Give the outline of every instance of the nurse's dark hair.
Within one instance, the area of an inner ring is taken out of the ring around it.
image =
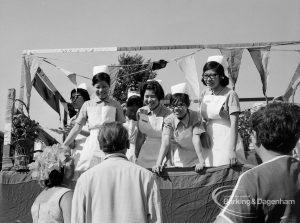
[[[224,68],[222,65],[217,62],[213,61],[210,61],[205,64],[203,68],[203,75],[206,71],[210,70],[214,70],[219,76],[220,78],[220,85],[224,87],[228,85],[229,83],[229,78],[225,75]],[[202,78],[201,80],[204,85],[207,86],[202,76]]]
[[[175,94],[174,94],[171,96],[170,103],[171,106],[179,104],[180,103],[184,103],[188,108],[190,105],[190,99],[188,94],[181,93],[177,93]]]
[[[144,99],[144,95],[146,90],[152,90],[158,99],[159,101],[163,99],[164,97],[164,91],[162,87],[157,81],[153,80],[149,81],[148,81],[144,83],[140,90],[140,94],[142,99]]]
[[[126,107],[128,107],[135,106],[139,108],[143,106],[143,101],[141,97],[137,95],[132,95],[134,96],[129,97],[126,103]]]
[[[102,81],[104,81],[110,86],[111,81],[110,76],[106,73],[100,72],[102,73],[99,73],[93,76],[92,80],[92,84],[93,86]]]
[[[57,186],[60,186],[62,184],[64,175],[64,168],[60,168],[62,169],[59,171],[55,169],[50,172],[49,177],[49,178],[44,181],[44,186],[49,188]]]
[[[292,103],[280,102],[274,102],[262,107],[257,111],[252,114],[250,121],[250,125],[252,129],[256,133],[257,147],[261,144],[268,150],[280,153],[281,154],[289,154],[294,148],[300,136],[300,106]]]
[[[90,98],[89,94],[87,90],[80,88],[76,88],[78,89],[73,89],[71,92],[71,96],[76,93],[81,95],[83,97],[84,101],[86,101],[90,100]]]
[[[126,129],[122,124],[117,122],[112,122],[114,123],[107,123],[103,124],[100,130],[98,138],[100,146],[100,148],[106,153],[115,153],[122,150],[130,148],[129,147],[128,131]]]

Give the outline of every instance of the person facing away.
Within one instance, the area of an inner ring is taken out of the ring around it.
[[[152,168],[155,164],[158,157],[159,152],[161,144],[161,139],[164,119],[171,114],[171,110],[170,110],[159,102],[164,98],[164,91],[162,87],[157,80],[149,80],[140,88],[140,94],[144,102],[145,106],[141,108],[137,111],[138,126],[138,130],[135,151],[136,149],[137,164],[146,168]],[[168,154],[168,158],[171,156]]]
[[[138,130],[137,127],[137,116],[136,114],[138,109],[143,106],[143,102],[140,96],[136,94],[131,96],[131,94],[129,94],[129,96],[126,102],[126,106],[125,113],[126,121],[123,125],[128,131],[130,145],[129,148],[126,153],[128,160],[135,163],[136,162],[135,151],[135,143],[137,135]]]
[[[129,146],[128,133],[124,126],[120,123],[115,122],[113,123],[105,123],[100,130],[98,139],[101,147],[105,154],[104,161],[83,173],[78,180],[75,189],[72,204],[72,222],[81,223],[93,223],[97,222],[106,223],[131,223],[162,222],[161,202],[159,190],[153,173],[144,168],[137,165],[129,161],[125,154]]]
[[[237,153],[245,160],[243,148],[241,139],[238,135],[238,120],[240,109],[239,99],[237,93],[226,86],[229,84],[229,79],[226,71],[228,67],[228,63],[224,57],[219,55],[215,56],[210,56],[203,68],[202,83],[209,88],[207,88],[201,93],[200,97],[202,98],[200,108],[201,115],[206,124],[206,133],[210,136],[211,146],[210,150],[205,150],[204,157],[206,166],[218,166],[236,163]]]
[[[125,119],[120,103],[109,96],[110,84],[111,80],[109,75],[110,71],[110,67],[104,65],[102,66],[95,66],[93,71],[94,75],[93,74],[92,84],[95,91],[95,96],[90,100],[85,102],[82,106],[80,110],[74,126],[65,140],[63,144],[69,146],[80,132],[85,124],[88,123],[90,134],[87,138],[83,147],[81,155],[79,160],[77,164],[76,170],[81,171],[85,171],[91,167],[96,165],[102,161],[104,157],[104,152],[100,149],[97,137],[101,126],[105,123],[118,121],[124,123]]]
[[[172,95],[170,99],[170,106],[173,112],[165,119],[164,124],[162,135],[162,142],[159,155],[157,161],[156,165],[151,169],[157,173],[161,172],[162,168],[162,163],[164,158],[170,147],[171,143],[171,139],[175,138],[174,139],[176,143],[176,149],[174,152],[174,165],[181,167],[195,167],[195,171],[199,171],[205,166],[204,160],[202,154],[202,145],[200,140],[200,136],[205,132],[204,128],[201,124],[201,119],[199,113],[188,109],[190,102],[188,87],[186,83],[181,83],[171,87]]]
[[[32,172],[32,178],[38,180],[44,189],[36,198],[31,208],[33,223],[43,223],[47,222],[56,223],[71,223],[71,207],[73,191],[69,188],[74,172],[74,162],[72,158],[64,156],[64,152],[60,145],[55,145],[44,148],[43,152],[38,155],[36,161],[28,166]]]
[[[300,161],[292,157],[292,151],[300,137],[300,106],[290,103],[282,103],[274,102],[262,107],[257,111],[252,114],[251,119],[252,134],[251,139],[252,140],[256,151],[262,160],[263,163],[245,172],[240,176],[234,189],[225,207],[219,215],[215,223],[226,222],[270,222],[274,223],[279,222],[283,223],[286,222],[293,223],[300,222]]]

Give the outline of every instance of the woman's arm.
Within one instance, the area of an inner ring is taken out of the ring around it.
[[[202,146],[200,138],[200,135],[196,134],[193,134],[192,141],[198,158],[199,162],[196,166],[195,169],[196,172],[198,172],[202,170],[204,168],[205,164],[204,158],[202,152]]]
[[[170,135],[168,134],[162,134],[162,141],[159,153],[158,158],[154,167],[152,167],[152,171],[158,173],[162,171],[162,164],[164,159],[166,155],[169,151],[170,145]]]
[[[71,216],[72,202],[73,192],[71,191],[69,191],[62,196],[59,204],[62,211],[64,223],[71,223]]]
[[[82,125],[80,125],[77,123],[76,122],[74,126],[71,130],[67,137],[63,143],[63,145],[68,146],[72,143],[80,132],[82,128]]]
[[[138,131],[135,144],[135,152],[136,158],[138,158],[141,148],[144,143],[146,136],[141,132],[140,131],[138,127]]]
[[[236,146],[238,133],[238,118],[239,114],[240,113],[236,112],[232,114],[230,114],[230,132],[229,145],[231,149],[232,147],[232,151],[234,151],[236,150]]]

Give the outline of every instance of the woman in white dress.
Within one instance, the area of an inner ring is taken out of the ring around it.
[[[171,143],[171,139],[174,139],[176,147],[174,154],[174,165],[180,167],[195,167],[195,171],[200,171],[205,166],[203,157],[202,152],[203,149],[200,138],[205,131],[201,123],[201,118],[198,112],[188,109],[190,104],[190,100],[188,92],[188,87],[186,83],[182,83],[171,87],[171,91],[172,95],[170,101],[170,106],[172,109],[173,113],[166,118],[164,124],[162,136],[162,142],[159,155],[156,164],[152,169],[153,171],[158,173],[162,171],[162,163],[164,158],[166,154],[169,150]]]
[[[95,91],[95,97],[89,101],[85,102],[81,108],[78,116],[73,127],[68,136],[63,144],[69,146],[79,133],[84,125],[88,123],[90,134],[85,143],[79,160],[77,164],[76,170],[81,171],[85,171],[90,168],[98,164],[103,160],[105,156],[103,152],[100,148],[97,137],[100,129],[103,123],[115,122],[116,121],[123,123],[125,122],[125,118],[120,103],[109,96],[110,85],[109,66],[98,66],[94,68],[94,75],[92,81],[93,86]]]
[[[209,86],[201,94],[201,99],[202,97],[200,108],[202,117],[206,124],[206,131],[210,137],[211,147],[209,150],[204,150],[205,166],[217,166],[229,164],[235,164],[237,156],[236,154],[237,150],[242,150],[238,153],[244,158],[243,148],[241,140],[238,136],[238,120],[240,109],[239,98],[235,91],[227,87],[229,83],[229,79],[226,75],[228,66],[226,59],[222,56],[217,55],[209,57],[207,63],[204,65],[203,70],[202,81],[204,85]],[[239,142],[237,147],[237,141]]]
[[[164,98],[164,92],[162,87],[156,80],[152,80],[146,82],[141,89],[140,94],[144,102],[145,106],[141,108],[137,111],[138,129],[137,137],[136,142],[136,148],[135,148],[137,160],[137,164],[146,168],[152,168],[155,164],[158,157],[159,152],[161,144],[161,140],[164,118],[168,116],[171,112],[168,108],[159,102]]]
[[[89,94],[87,90],[87,87],[85,83],[81,83],[77,88],[72,90],[71,92],[71,96],[70,101],[71,99],[71,104],[77,113],[69,120],[69,124],[63,129],[66,131],[67,135],[74,126],[80,110],[85,101],[91,100]],[[73,142],[73,143],[70,144],[70,148],[72,149],[71,153],[75,163],[75,169],[76,171],[77,164],[80,158],[86,139],[89,135],[88,125],[83,125],[82,129]]]

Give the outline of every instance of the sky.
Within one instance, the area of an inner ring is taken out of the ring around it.
[[[37,49],[82,48],[124,46],[144,46],[167,45],[246,43],[286,41],[300,41],[300,0],[294,0],[198,0],[122,0],[91,0],[87,1],[73,0],[25,0],[0,0],[0,130],[3,131],[8,88],[16,88],[18,99],[21,74],[21,59],[23,50]],[[300,53],[291,50],[300,49],[300,45],[276,47],[271,48],[269,67],[270,76],[267,94],[272,97],[283,94],[300,61]],[[43,54],[35,55],[46,57],[56,65],[84,76],[91,77],[93,65],[116,64],[118,56],[123,52],[102,52],[100,53]],[[168,50],[166,51],[146,51],[128,52],[132,54],[139,53],[146,59],[156,60],[163,59],[170,61],[165,69],[159,70],[157,78],[162,80],[166,92],[170,92],[170,86],[185,81],[184,76],[173,59],[197,51],[195,50]],[[262,88],[259,74],[248,52],[244,50],[236,91],[240,98],[251,97],[263,97]],[[59,117],[42,99],[33,88],[32,94],[30,116],[45,128],[56,128],[60,126]],[[62,73],[47,64],[43,63],[41,67],[49,78],[64,97],[69,99],[73,85]],[[200,75],[208,56],[220,54],[219,50],[205,49],[195,54],[197,70]],[[297,90],[295,98],[295,102],[300,102],[300,90]],[[246,108],[252,104],[242,102],[242,108]],[[78,78],[78,83],[89,82],[85,79]]]

